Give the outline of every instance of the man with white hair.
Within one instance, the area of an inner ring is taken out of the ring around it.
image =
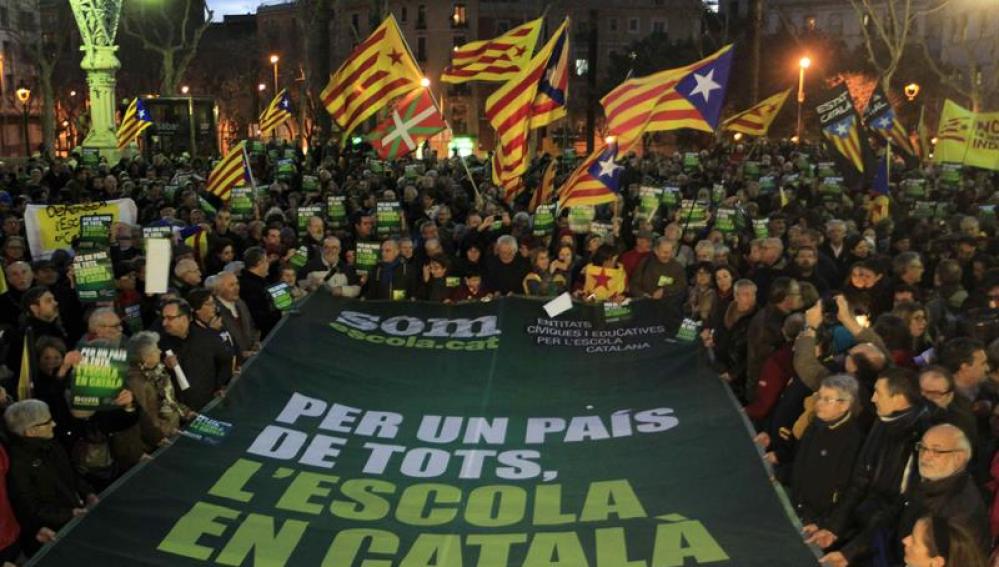
[[[34,275],[31,265],[23,261],[18,261],[12,263],[4,268],[8,291],[0,296],[0,324],[16,326],[22,310],[21,302],[24,292],[31,288],[34,282]]]
[[[240,364],[256,351],[259,338],[259,332],[255,326],[252,316],[247,305],[240,297],[240,286],[238,277],[233,272],[223,272],[212,278],[210,289],[213,293],[219,305],[219,314],[221,318],[223,327],[231,336],[236,347],[237,354],[237,360]]]
[[[123,332],[122,321],[115,311],[111,308],[102,307],[94,310],[88,319],[88,333],[84,341],[101,341],[107,346],[113,346],[118,347],[122,346],[122,340]]]
[[[485,286],[488,292],[497,292],[503,295],[523,292],[523,281],[530,269],[528,261],[518,253],[519,249],[517,239],[510,235],[503,235],[498,238],[495,245],[495,253],[489,256],[485,262]]]

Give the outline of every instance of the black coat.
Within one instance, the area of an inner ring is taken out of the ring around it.
[[[271,295],[267,289],[269,284],[264,278],[244,269],[239,279],[240,287],[240,297],[246,304],[256,327],[260,332],[261,341],[265,338],[280,319],[280,312],[274,307]]]
[[[967,528],[976,539],[983,551],[989,550],[990,542],[989,520],[982,494],[971,477],[966,471],[950,477],[935,481],[923,481],[911,483],[903,501],[898,519],[896,538],[898,558],[902,556],[902,538],[910,534],[916,521],[923,516],[932,515],[955,521]]]
[[[518,253],[510,264],[505,264],[495,255],[489,255],[485,262],[484,282],[488,292],[498,292],[503,295],[510,293],[523,294],[523,280],[530,270],[529,262]]]
[[[858,536],[852,538],[841,550],[849,560],[866,555],[870,550],[871,538],[864,535],[872,528],[881,525],[901,499],[903,478],[908,472],[910,484],[917,481],[915,445],[929,425],[930,412],[926,407],[917,406],[891,416],[890,422],[880,418],[874,423],[859,453],[849,485],[833,510],[826,525],[822,526],[843,539],[846,534],[860,532]]]
[[[852,415],[848,415],[838,422],[831,425],[815,418],[806,430],[797,448],[794,461],[791,488],[792,501],[799,516],[805,524],[815,523],[820,525],[824,524],[828,513],[832,510],[839,496],[847,487],[855,459],[864,439],[863,433]]]
[[[192,324],[187,337],[183,339],[166,333],[161,334],[159,346],[163,351],[172,350],[175,355],[190,385],[189,389],[183,391],[176,385],[179,400],[193,410],[198,411],[213,399],[214,395],[228,383],[232,376],[232,355],[217,335]]]
[[[418,293],[417,267],[400,260],[391,265],[380,261],[368,277],[365,298],[372,300],[404,300],[414,299]],[[386,270],[392,270],[391,277],[383,278]],[[398,297],[396,293],[401,293],[404,297]]]
[[[72,519],[72,509],[85,507],[85,496],[94,492],[88,483],[74,471],[69,458],[62,445],[52,439],[25,438],[14,436],[10,446],[10,468],[8,479],[11,502],[22,528],[22,533],[32,535],[42,526],[57,530]]]

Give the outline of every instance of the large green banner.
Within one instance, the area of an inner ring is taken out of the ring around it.
[[[709,372],[696,345],[673,341],[680,322],[669,317],[662,302],[635,301],[624,316],[608,317],[602,307],[579,305],[555,318],[548,317],[540,302],[519,298],[464,305],[353,301],[316,293],[290,314],[220,403],[206,413],[224,425],[209,443],[185,435],[114,487],[96,508],[66,529],[35,563],[44,566],[79,565],[365,567],[673,567],[701,565],[740,567],[817,566],[814,554],[804,544],[768,476],[743,419],[722,382]]]

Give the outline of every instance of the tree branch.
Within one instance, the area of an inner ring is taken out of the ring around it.
[[[929,52],[928,44],[924,41],[922,45],[924,57],[930,68],[940,79],[943,82],[965,97],[971,98],[971,91],[963,87],[960,81],[955,80],[952,73],[945,72],[938,64]]]

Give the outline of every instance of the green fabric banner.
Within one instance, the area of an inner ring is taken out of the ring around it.
[[[740,567],[817,566],[770,481],[743,418],[721,380],[711,374],[696,345],[676,342],[679,320],[670,319],[665,302],[632,301],[624,317],[608,317],[601,305],[579,305],[554,319],[547,316],[540,302],[520,297],[458,306],[407,302],[359,302],[316,293],[284,321],[226,396],[206,414],[226,425],[213,445],[184,436],[118,484],[96,508],[75,522],[37,558],[36,565],[256,566],[321,567],[674,567],[701,565]]]

